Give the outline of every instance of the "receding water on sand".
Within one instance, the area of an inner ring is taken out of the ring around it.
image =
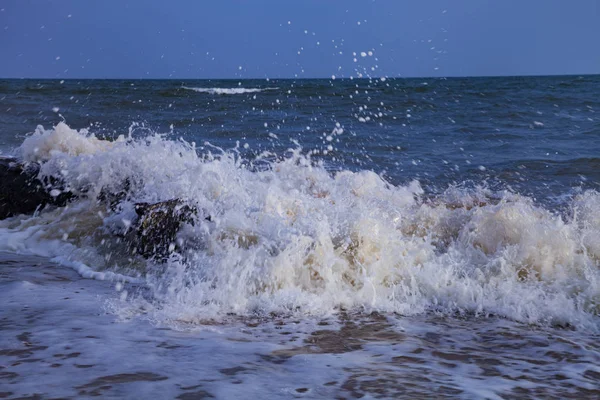
[[[103,398],[177,398],[182,399],[215,398],[307,398],[454,397],[469,398],[532,397],[579,398],[600,396],[600,335],[568,329],[534,327],[499,318],[466,316],[446,317],[429,314],[411,317],[377,313],[342,312],[329,318],[258,317],[234,318],[226,322],[169,326],[155,324],[139,315],[126,320],[106,311],[117,296],[113,282],[83,279],[72,270],[49,262],[42,258],[0,253],[0,299],[3,309],[0,325],[0,392],[3,398],[76,398],[96,396]]]

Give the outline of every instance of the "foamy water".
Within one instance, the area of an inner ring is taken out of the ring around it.
[[[256,93],[270,90],[276,90],[279,88],[242,88],[238,87],[232,88],[214,88],[192,87],[187,87],[183,86],[182,88],[188,90],[200,93],[218,94],[220,95],[237,94]]]
[[[200,324],[208,320],[222,320],[231,315],[245,317],[258,315],[331,316],[342,310],[368,313],[372,311],[417,315],[432,311],[446,315],[496,316],[533,324],[571,325],[584,330],[597,331],[600,294],[600,220],[597,216],[600,194],[589,190],[573,198],[566,213],[557,214],[516,193],[451,187],[439,196],[427,197],[417,180],[405,186],[394,186],[372,171],[330,173],[298,146],[290,149],[287,156],[265,163],[266,158],[240,159],[235,149],[223,151],[157,135],[106,142],[62,123],[51,129],[38,128],[35,134],[23,142],[18,152],[23,159],[41,161],[41,177],[61,177],[64,187],[81,198],[63,209],[45,210],[33,216],[14,217],[0,222],[0,250],[50,257],[91,277],[141,281],[148,290],[124,293],[110,307],[118,315],[142,314],[166,324]],[[199,209],[194,225],[185,225],[177,239],[179,250],[164,262],[143,260],[114,236],[125,233],[135,219],[134,202],[158,202],[177,198]],[[98,200],[103,192],[120,192],[129,181],[127,196],[114,211]]]
[[[390,314],[342,313],[330,318],[243,317],[222,323],[208,321],[201,325],[179,325],[177,329],[167,329],[161,324],[150,323],[138,315],[123,315],[119,321],[105,306],[106,299],[114,298],[114,282],[81,279],[75,272],[47,262],[45,258],[0,253],[0,298],[3,303],[2,332],[0,336],[0,380],[3,395],[10,398],[44,396],[67,398],[97,397],[210,398],[266,397],[271,398],[328,398],[341,397],[408,398],[438,396],[464,398],[564,397],[593,398],[598,396],[599,357],[598,335],[569,330],[539,330],[503,319],[470,317],[448,318],[429,314],[409,317]],[[124,284],[127,290],[135,291],[136,285]]]
[[[70,191],[78,197],[66,207],[38,210],[35,214],[0,220],[0,398],[109,398],[360,398],[596,398],[600,376],[598,282],[600,249],[598,127],[598,77],[541,77],[531,78],[328,80],[158,81],[32,80],[1,81],[0,152],[41,164],[41,177],[55,184],[51,193]],[[136,253],[131,241],[138,218],[133,204],[177,199],[198,211],[170,245],[171,257],[147,259]],[[200,93],[182,88],[225,89],[225,93]]]

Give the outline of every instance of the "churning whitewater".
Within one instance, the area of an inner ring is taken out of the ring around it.
[[[111,309],[124,315],[143,313],[160,322],[200,323],[234,314],[239,316],[276,314],[329,315],[340,310],[395,312],[406,316],[431,311],[449,315],[495,315],[526,323],[569,325],[582,329],[597,330],[600,305],[600,194],[590,189],[575,195],[561,214],[537,204],[533,199],[514,192],[452,186],[437,196],[425,192],[418,181],[397,187],[370,170],[333,172],[296,144],[281,158],[265,152],[250,159],[240,156],[239,148],[227,149],[170,139],[166,135],[150,134],[142,138],[124,134],[113,141],[102,141],[86,130],[76,131],[62,122],[51,129],[37,128],[14,153],[21,160],[41,163],[39,178],[61,183],[53,192],[69,191],[77,198],[65,207],[41,209],[32,216],[19,216],[0,221],[0,251],[44,256],[77,269],[85,276],[115,280],[117,289],[122,291],[121,300],[111,303]],[[136,218],[134,203],[153,203],[175,199],[195,209],[194,219],[180,229],[167,257],[144,258],[122,240]],[[125,192],[116,204],[106,205],[103,194]],[[137,281],[139,290],[124,291],[122,281]]]

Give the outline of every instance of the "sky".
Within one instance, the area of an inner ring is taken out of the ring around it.
[[[0,78],[236,78],[391,77],[600,74],[600,0],[496,0],[441,0],[415,1],[391,0],[172,0],[113,0],[95,1],[73,0],[1,0],[0,5]]]

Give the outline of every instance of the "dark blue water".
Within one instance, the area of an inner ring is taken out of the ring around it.
[[[49,207],[0,222],[0,397],[29,398],[99,396],[109,398],[298,398],[597,398],[600,378],[600,193],[600,76],[453,79],[176,81],[84,80],[0,80],[0,152],[39,162],[47,178],[58,179],[77,196],[64,207]],[[142,257],[123,240],[137,218],[134,204],[179,199],[199,213],[177,231],[177,248],[169,246],[169,258]],[[84,129],[100,138],[112,140],[123,134],[135,138],[110,144],[90,137]],[[227,150],[221,157],[197,157],[220,149]],[[114,205],[103,199],[104,190],[115,195]],[[288,154],[301,147],[303,156]]]
[[[539,202],[553,204],[575,191],[598,187],[600,183],[600,123],[599,110],[600,76],[559,76],[550,77],[354,80],[98,80],[0,80],[0,148],[5,152],[19,145],[25,136],[39,124],[49,128],[64,119],[73,129],[87,128],[98,136],[111,138],[132,130],[134,137],[158,131],[201,145],[206,142],[227,149],[239,144],[241,153],[250,158],[265,150],[281,155],[297,141],[306,151],[316,150],[314,158],[323,160],[329,169],[371,169],[397,185],[417,178],[429,192],[438,192],[452,185],[486,185],[493,189],[507,189],[533,197]],[[327,139],[337,123],[344,133]],[[261,91],[243,92],[243,88],[265,89]],[[218,94],[210,88],[226,89],[224,94]],[[330,144],[334,149],[323,154]]]

